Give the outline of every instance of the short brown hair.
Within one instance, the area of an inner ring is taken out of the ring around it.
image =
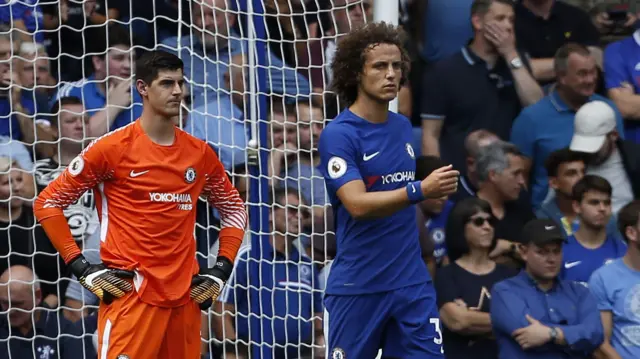
[[[482,15],[486,14],[493,3],[499,3],[513,7],[513,0],[476,0],[472,3],[471,10],[471,16],[476,15]]]
[[[593,191],[606,194],[611,198],[612,192],[612,188],[609,182],[604,178],[600,176],[594,175],[586,175],[578,181],[574,186],[572,190],[572,197],[574,201],[581,202],[584,198],[585,194],[590,191]]]
[[[629,242],[626,233],[626,228],[632,226],[636,226],[640,218],[640,200],[634,200],[626,205],[619,211],[617,216],[618,218],[617,222],[618,228],[625,241]]]
[[[554,71],[557,75],[566,73],[568,68],[568,59],[571,54],[577,54],[583,56],[590,56],[591,53],[587,47],[583,45],[575,43],[567,43],[558,49],[555,54],[554,59]]]

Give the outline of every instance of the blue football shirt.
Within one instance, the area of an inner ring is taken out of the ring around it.
[[[608,235],[604,243],[599,247],[595,249],[585,248],[573,235],[567,237],[567,242],[563,247],[563,266],[560,275],[562,279],[567,280],[580,282],[584,284],[588,283],[591,276],[596,270],[615,259],[622,257],[626,252],[626,244],[616,236]]]
[[[621,87],[624,82],[628,83],[633,86],[636,94],[640,94],[640,33],[636,31],[634,35],[613,43],[607,46],[603,54],[604,60],[605,88],[608,90]],[[640,126],[637,121],[625,121],[625,129],[626,139],[640,143]]]
[[[5,0],[0,3],[0,22],[7,24],[11,24],[15,20],[22,20],[28,32],[37,43],[43,43],[44,39],[45,28],[44,30],[43,14],[40,7],[44,1],[30,0],[23,0],[17,1]]]
[[[595,271],[589,283],[589,289],[596,299],[598,311],[611,311],[613,320],[613,327],[610,342],[617,353],[623,358],[640,358],[640,341],[638,337],[638,328],[640,328],[640,286],[640,272],[628,267],[621,258]]]
[[[449,214],[454,207],[454,203],[451,201],[447,201],[440,213],[428,219],[425,224],[428,235],[434,243],[434,249],[433,256],[439,265],[447,254],[445,238],[446,238],[445,229]]]
[[[98,82],[93,74],[91,76],[76,82],[68,83],[62,86],[56,94],[51,102],[51,108],[58,99],[65,97],[76,97],[82,99],[87,113],[92,116],[106,107],[107,100],[103,92],[98,88]],[[131,92],[132,100],[131,104],[117,115],[108,131],[115,130],[137,120],[142,113],[142,99],[136,88],[132,86]]]
[[[337,251],[327,283],[326,293],[334,295],[353,295],[382,292],[430,281],[429,273],[421,257],[415,206],[409,206],[387,217],[368,220],[355,220],[340,201],[336,194],[341,187],[351,181],[360,180],[364,182],[368,192],[388,191],[406,187],[408,183],[415,180],[415,154],[411,144],[413,137],[412,128],[408,119],[390,111],[387,121],[380,124],[374,124],[356,115],[348,109],[338,115],[322,132],[319,143],[321,162],[320,168],[326,181],[327,191],[334,211]]]

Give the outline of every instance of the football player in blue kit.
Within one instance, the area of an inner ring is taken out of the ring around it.
[[[324,320],[328,357],[333,359],[354,358],[373,359],[381,348],[383,358],[443,358],[441,328],[432,280],[422,258],[417,229],[415,204],[427,198],[440,198],[456,193],[459,173],[449,165],[438,169],[422,181],[415,181],[416,161],[412,145],[412,126],[407,118],[388,110],[389,102],[396,97],[408,74],[409,58],[403,46],[403,35],[397,27],[383,23],[370,23],[344,36],[338,45],[332,65],[333,79],[332,87],[347,108],[323,129],[319,143],[321,165],[335,217],[337,252],[328,278],[324,302],[326,311]]]

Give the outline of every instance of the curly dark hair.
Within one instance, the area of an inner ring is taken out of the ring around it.
[[[366,53],[378,44],[388,44],[397,46],[401,50],[402,64],[402,74],[400,86],[406,83],[409,71],[410,63],[409,55],[403,45],[405,42],[405,34],[402,29],[393,25],[382,22],[377,23],[369,23],[361,27],[350,32],[342,38],[336,50],[335,56],[331,65],[333,73],[333,80],[331,85],[331,89],[336,92],[346,106],[353,104],[357,98],[359,83],[366,59]]]

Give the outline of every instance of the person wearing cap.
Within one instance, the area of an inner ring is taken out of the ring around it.
[[[572,151],[586,153],[587,174],[593,174],[605,178],[611,185],[613,189],[612,198],[612,207],[614,215],[625,205],[640,195],[640,144],[627,140],[621,139],[617,124],[615,111],[607,102],[599,101],[593,101],[582,106],[576,114],[574,122],[574,133],[570,145]]]
[[[546,359],[565,358],[587,358],[603,341],[602,323],[596,305],[596,301],[585,286],[575,282],[561,280],[559,276],[563,255],[562,247],[566,240],[564,232],[555,222],[549,219],[533,219],[525,225],[522,232],[521,256],[525,262],[525,269],[516,276],[495,284],[491,292],[491,317],[493,332],[497,340],[500,359],[509,359],[542,358]]]
[[[638,304],[640,297],[640,201],[635,200],[621,209],[618,218],[618,226],[628,246],[625,256],[615,260],[595,271],[589,280],[589,289],[595,298],[602,321],[604,332],[605,340],[597,351],[598,358],[619,359],[631,359],[640,358],[640,334],[637,330],[640,326],[640,308]]]
[[[593,101],[603,101],[611,103],[612,108],[616,107],[611,101],[595,93],[598,76],[596,62],[588,48],[574,43],[569,43],[559,48],[554,59],[554,68],[557,80],[550,93],[537,103],[524,109],[514,121],[511,133],[510,141],[516,145],[527,159],[526,167],[530,184],[528,187],[531,192],[532,203],[535,209],[546,199],[549,191],[547,174],[544,164],[546,159],[551,152],[569,146],[574,130],[574,118],[579,108],[586,103]],[[622,116],[616,111],[617,128],[620,136],[624,137]]]

